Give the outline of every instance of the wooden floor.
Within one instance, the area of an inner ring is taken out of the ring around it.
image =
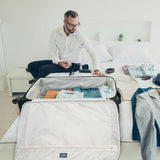
[[[8,91],[0,91],[0,140],[2,137],[13,122],[16,118],[18,116],[19,112],[18,106],[16,104],[12,104],[12,99],[17,96],[15,95],[14,97],[10,97],[8,93]]]

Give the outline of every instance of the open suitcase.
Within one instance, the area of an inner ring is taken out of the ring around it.
[[[119,119],[117,105],[120,101],[119,94],[117,97],[117,91],[115,82],[113,78],[106,76],[102,77],[92,76],[84,77],[73,76],[69,77],[39,78],[27,92],[24,97],[21,98],[17,101],[21,110],[20,118],[19,122],[15,158],[15,160],[58,160],[62,159],[67,160],[116,160],[119,158],[120,146]],[[54,99],[43,99],[48,90],[61,90],[77,88],[81,88],[85,89],[92,88],[99,88],[103,86],[109,86],[112,91],[112,94],[108,94],[106,97],[102,96],[99,98],[82,98],[70,99],[66,98]]]

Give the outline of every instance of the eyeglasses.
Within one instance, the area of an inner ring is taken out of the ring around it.
[[[80,22],[79,21],[77,25],[71,24],[66,20],[64,21],[72,28],[76,28],[74,27],[78,28],[80,26]]]

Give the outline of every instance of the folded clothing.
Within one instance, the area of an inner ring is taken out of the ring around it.
[[[154,65],[148,64],[142,64],[141,66],[137,66],[133,65],[130,66],[126,65],[122,67],[123,70],[126,75],[126,67],[128,70],[128,72],[130,76],[137,78],[145,77],[149,76],[153,78],[156,77],[156,76],[159,72],[158,68]]]
[[[100,92],[102,97],[105,98],[110,98],[114,96],[114,93],[110,87],[108,86],[102,85],[104,86],[99,87]]]
[[[145,64],[141,65],[141,67],[145,76],[156,77],[156,76],[159,72],[156,66],[154,65],[148,64]]]
[[[140,77],[144,76],[144,74],[142,68],[139,66],[135,66],[134,65],[126,67],[128,68],[129,75],[134,77],[137,78],[142,78]]]
[[[76,91],[72,91],[62,90],[61,91],[57,93],[56,99],[83,99],[83,93],[80,93]]]
[[[113,97],[113,93],[114,94],[111,88],[107,86],[102,86],[98,88],[90,88],[86,89],[78,88],[78,87],[73,89],[63,90],[59,91],[61,90],[48,90],[44,98],[48,98],[49,100],[49,98],[64,99],[73,99],[90,98],[99,98],[103,97],[104,98],[108,98]]]
[[[73,91],[78,91],[79,93],[83,93],[83,97],[86,98],[100,98],[101,96],[100,92],[98,88],[92,88],[86,89],[78,88],[74,88]]]
[[[60,90],[48,90],[44,98],[47,99],[56,98],[58,92],[60,92]],[[72,91],[72,89],[67,89],[67,91]]]

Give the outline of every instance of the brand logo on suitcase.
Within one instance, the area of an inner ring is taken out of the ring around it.
[[[60,153],[59,157],[62,158],[67,158],[67,153]]]

